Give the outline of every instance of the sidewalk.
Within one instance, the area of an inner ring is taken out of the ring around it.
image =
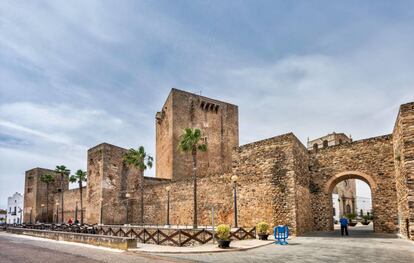
[[[141,252],[163,254],[174,254],[197,253],[212,253],[227,252],[240,251],[247,250],[260,247],[271,244],[275,240],[269,240],[265,241],[256,239],[251,239],[247,240],[235,240],[230,243],[230,248],[224,249],[219,248],[217,243],[213,244],[211,243],[198,246],[188,247],[164,246],[163,245],[147,244],[138,243],[138,249],[128,249],[128,251],[135,252]]]

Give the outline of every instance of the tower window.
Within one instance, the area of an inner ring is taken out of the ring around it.
[[[325,140],[323,142],[323,148],[327,148],[328,146],[328,142],[329,141]]]

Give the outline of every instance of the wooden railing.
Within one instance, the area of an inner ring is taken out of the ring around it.
[[[126,227],[109,226],[97,226],[97,234],[124,237],[132,237],[137,239],[141,243],[145,243],[162,245],[181,246],[188,246],[192,245],[205,244],[213,241],[213,231],[210,229],[179,229],[157,228]],[[256,239],[256,228],[237,228],[231,232],[230,239],[244,240],[245,239]]]
[[[213,241],[213,230],[210,228],[195,229],[157,228],[150,228],[139,226],[128,226],[104,225],[100,226],[94,225],[87,225],[81,226],[77,225],[53,224],[37,224],[31,225],[26,225],[14,226],[17,227],[53,231],[71,232],[78,233],[92,234],[112,236],[136,238],[138,242],[142,243],[175,246],[188,246],[205,244]],[[230,239],[235,240],[256,239],[256,228],[243,228],[241,227],[233,229],[230,233]]]

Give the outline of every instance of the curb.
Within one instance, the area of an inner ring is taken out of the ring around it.
[[[160,254],[196,254],[215,253],[235,252],[238,251],[244,251],[253,249],[269,245],[274,243],[273,241],[268,243],[267,243],[245,248],[233,248],[217,250],[205,251],[195,250],[197,251],[183,251],[179,252],[171,251],[148,251],[136,249],[129,249],[126,251],[130,252],[139,253]]]

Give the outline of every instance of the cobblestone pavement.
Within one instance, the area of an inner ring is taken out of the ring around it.
[[[391,262],[395,263],[406,262],[414,263],[414,242],[398,238],[394,235],[374,234],[369,228],[363,227],[351,228],[349,237],[341,237],[339,231],[328,233],[318,233],[292,239],[287,246],[269,245],[259,248],[245,251],[201,254],[173,254],[159,255],[131,252],[123,252],[79,244],[59,242],[31,237],[14,235],[0,232],[0,263],[43,262],[57,262],[61,263],[72,262],[84,262],[88,263],[105,262],[115,263],[120,262],[336,262],[350,262],[354,263],[358,262]]]
[[[168,255],[177,259],[190,259],[199,262],[306,262],[350,262],[354,263],[367,262],[372,263],[389,262],[398,263],[402,262],[407,263],[414,263],[414,242],[398,238],[394,235],[380,234],[375,234],[368,227],[362,227],[350,228],[350,236],[346,237],[341,237],[338,230],[330,233],[318,233],[296,238],[290,241],[288,246],[273,245],[273,244],[259,248],[241,252],[237,252],[202,254],[194,254]]]

